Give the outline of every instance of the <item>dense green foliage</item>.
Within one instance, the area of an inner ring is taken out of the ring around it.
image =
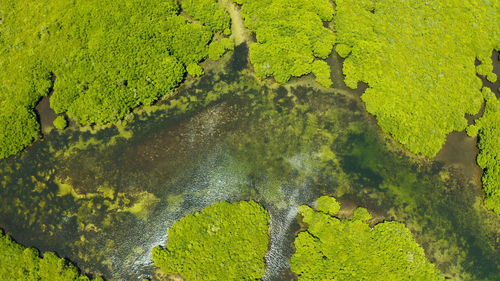
[[[218,33],[225,33],[226,35],[230,35],[230,19],[229,15],[218,2],[218,0],[182,0],[182,6],[184,11],[195,19],[200,21],[204,25],[208,27],[212,31]]]
[[[316,200],[317,207],[316,205],[317,210],[330,215],[333,216],[337,214],[340,210],[341,207],[334,197],[324,196],[321,197]]]
[[[186,66],[187,73],[194,77],[198,77],[203,75],[204,74],[204,70],[203,69],[199,64],[193,63],[191,63]]]
[[[486,194],[484,205],[489,209],[500,215],[500,101],[489,88],[483,88],[483,93],[486,100],[486,107],[483,116],[477,121],[475,125],[468,127],[467,131],[469,135],[474,136],[479,134],[478,146],[480,150],[477,160],[477,162],[484,171],[482,178],[483,188]]]
[[[413,152],[433,157],[444,144],[447,133],[464,130],[467,125],[465,114],[477,114],[482,102],[480,79],[476,76],[475,59],[479,59],[481,63],[477,68],[478,73],[494,79],[492,72],[491,55],[493,48],[500,49],[500,1],[452,0],[448,1],[432,0],[392,0],[388,1],[358,0],[336,0],[336,10],[335,23],[338,45],[335,50],[342,56],[348,56],[344,63],[343,69],[346,85],[355,89],[359,80],[368,83],[369,87],[362,97],[368,111],[376,116],[381,127]]]
[[[8,235],[4,235],[0,230],[0,276],[2,280],[37,281],[89,281],[88,276],[80,275],[77,268],[66,260],[58,257],[55,253],[51,252],[44,253],[43,258],[40,258],[39,253],[36,249],[30,248],[25,248],[15,242]],[[97,278],[96,281],[102,281],[102,278]]]
[[[209,47],[208,55],[210,59],[215,60],[216,60],[220,59],[225,52],[229,50],[234,50],[234,43],[231,39],[227,38],[223,38],[220,40],[216,40],[212,41]]]
[[[330,78],[331,71],[330,67],[325,61],[321,60],[315,60],[312,65],[312,72],[316,77],[316,81],[326,88],[330,87],[333,83]]]
[[[5,108],[2,103],[0,107],[0,158],[5,158],[20,151],[31,143],[34,139],[38,137],[40,125],[39,125],[34,112],[26,107],[8,108],[8,104]]]
[[[176,0],[123,0],[110,2],[93,0],[83,2],[46,0],[38,1],[25,1],[5,0],[0,4],[0,58],[0,125],[0,159],[15,154],[37,137],[39,126],[32,110],[39,99],[46,94],[52,86],[51,106],[58,113],[67,113],[68,117],[82,124],[105,124],[122,119],[135,107],[141,104],[149,105],[159,98],[175,89],[183,79],[188,65],[193,75],[200,75],[200,67],[193,66],[208,57],[208,47],[213,35],[209,21],[203,21],[207,26],[190,22],[179,14],[179,5]],[[213,2],[214,16],[225,18],[224,29],[229,25],[228,14],[215,1],[187,1],[194,14],[206,7],[206,3]]]
[[[62,130],[66,128],[68,124],[67,125],[67,121],[64,116],[60,115],[61,116],[57,116],[55,120],[54,119],[53,124],[57,129]]]
[[[115,126],[94,133],[72,130],[54,134],[34,146],[21,157],[0,161],[4,186],[0,191],[1,218],[12,220],[8,228],[21,228],[20,232],[41,234],[31,238],[62,254],[71,255],[71,259],[80,264],[89,264],[110,278],[132,280],[137,277],[137,270],[149,274],[150,267],[137,268],[134,263],[149,250],[149,244],[143,242],[159,239],[158,224],[171,225],[165,221],[184,214],[220,194],[237,199],[250,197],[281,209],[299,201],[312,202],[320,193],[343,194],[357,202],[369,202],[372,210],[389,210],[385,218],[403,221],[425,248],[427,255],[454,280],[499,280],[498,216],[481,208],[476,188],[461,184],[461,175],[438,165],[414,164],[406,157],[391,152],[385,138],[379,134],[379,129],[365,112],[361,101],[354,95],[345,95],[304,87],[283,87],[271,89],[260,84],[250,75],[237,75],[246,56],[236,55],[223,73],[207,71],[205,79],[197,79],[182,89],[176,97],[159,106],[147,107],[136,112],[134,121],[126,127],[132,135],[131,139],[114,138],[117,133]],[[136,203],[130,189],[138,191],[148,190],[161,198],[160,212],[153,211],[139,225],[130,213],[118,210]],[[90,197],[76,200],[70,195],[59,197],[53,178],[65,179],[63,183],[71,184],[78,193]],[[102,186],[126,193],[126,197],[104,197],[91,195]],[[214,157],[210,139],[222,142]],[[68,216],[78,219],[76,224],[59,224]],[[185,155],[186,142],[194,151]],[[207,158],[212,159],[200,168],[199,162]],[[218,125],[216,131],[211,131],[214,119]],[[189,125],[178,130],[178,124]],[[242,54],[240,45],[235,52]],[[34,175],[32,181],[25,175]],[[177,149],[165,149],[174,145]],[[86,240],[80,243],[82,234]]]
[[[299,233],[295,241],[296,253],[292,256],[291,265],[292,271],[298,274],[300,280],[413,280],[444,280],[440,273],[426,258],[423,250],[416,242],[411,233],[403,224],[396,222],[386,222],[378,224],[372,229],[365,221],[371,218],[366,209],[358,208],[355,212],[354,220],[339,220],[330,213],[316,211],[305,205],[299,207],[299,212],[307,226],[307,230]],[[338,203],[333,199],[326,200],[320,198],[324,206],[328,201],[332,205],[328,210],[338,209]]]
[[[314,59],[319,58],[325,59],[332,51],[335,38],[333,32],[323,26],[323,21],[331,21],[333,17],[333,8],[329,0],[234,0],[237,4],[242,4],[242,14],[247,27],[256,34],[257,42],[250,45],[250,60],[254,67],[256,73],[261,77],[273,76],[279,83],[285,83],[293,76],[298,77],[310,73],[312,70]],[[329,85],[324,80],[323,69],[318,75],[318,81],[323,85]]]
[[[179,274],[187,280],[258,280],[264,275],[264,256],[267,251],[269,238],[268,233],[269,218],[267,212],[257,203],[251,201],[231,203],[223,202],[216,203],[195,214],[189,215],[174,224],[169,230],[166,248],[157,247],[153,249],[153,259],[156,265],[166,274]]]

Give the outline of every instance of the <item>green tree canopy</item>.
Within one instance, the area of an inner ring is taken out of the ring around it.
[[[500,49],[500,1],[452,0],[448,1],[432,0],[394,0],[384,1],[362,0],[335,0],[336,6],[335,24],[338,45],[335,50],[342,56],[347,56],[343,68],[346,84],[354,89],[360,81],[368,83],[369,87],[362,97],[368,112],[376,116],[381,128],[390,133],[412,152],[431,157],[437,153],[445,142],[446,135],[453,131],[463,131],[468,124],[464,114],[477,114],[482,104],[481,83],[475,72],[492,77],[491,53],[494,48]],[[481,63],[476,70],[475,63],[476,57]]]
[[[230,50],[234,50],[234,43],[231,39],[227,38],[223,38],[220,40],[215,40],[210,43],[209,48],[208,54],[209,58],[213,60],[217,60],[220,59],[225,52]]]
[[[227,11],[220,5],[219,6],[218,0],[182,0],[182,6],[184,11],[195,19],[200,21],[204,25],[208,27],[212,32],[219,33],[225,33],[226,35],[230,35],[230,17]]]
[[[261,77],[273,76],[277,82],[285,83],[293,76],[298,77],[310,73],[313,69],[313,63],[315,58],[325,59],[332,51],[335,38],[333,32],[323,26],[323,21],[331,21],[333,17],[333,8],[329,0],[233,0],[237,3],[242,5],[242,14],[247,27],[256,34],[257,42],[250,45],[250,60],[254,67],[256,73]],[[315,74],[322,85],[328,85],[325,79],[329,79],[329,75],[325,78],[323,65],[316,65]]]
[[[467,128],[468,135],[475,136],[479,134],[479,138],[478,145],[480,152],[477,158],[477,162],[484,171],[482,178],[483,188],[486,194],[484,205],[489,209],[500,215],[500,101],[490,89],[485,87],[483,91],[486,101],[485,111],[482,117],[473,125]]]
[[[39,253],[36,249],[30,248],[25,248],[12,240],[10,236],[3,234],[0,230],[0,276],[2,280],[57,281],[91,281],[86,275],[80,275],[77,267],[66,260],[58,257],[54,252],[45,252],[42,259],[39,255]],[[103,278],[96,278],[95,281],[103,281]]]
[[[199,74],[199,69],[193,66],[208,57],[208,46],[214,34],[212,27],[190,22],[178,13],[180,9],[177,0],[153,0],[83,1],[29,0],[25,1],[5,0],[0,6],[1,23],[0,28],[0,110],[0,159],[15,154],[28,145],[38,136],[39,127],[34,116],[33,108],[41,97],[46,95],[52,86],[51,107],[58,113],[67,113],[68,117],[82,124],[104,124],[118,121],[128,114],[132,108],[142,104],[149,105],[162,96],[171,93],[183,80],[188,65]],[[189,1],[189,10],[202,11],[208,2],[212,3],[211,9],[227,17],[227,12],[215,1]],[[223,25],[226,29],[230,21],[226,17]]]
[[[232,203],[222,202],[215,203],[200,212],[186,216],[174,224],[169,230],[166,248],[157,247],[153,249],[153,259],[156,265],[166,274],[179,274],[187,280],[258,280],[263,276],[265,268],[264,257],[267,251],[269,240],[268,231],[269,217],[267,212],[258,204],[252,201]]]
[[[389,222],[379,223],[373,229],[365,222],[372,217],[365,208],[356,208],[353,220],[341,220],[333,216],[341,208],[334,198],[322,197],[317,201],[318,211],[304,205],[299,207],[299,213],[307,227],[304,231],[300,232],[295,240],[296,251],[293,255],[291,261],[291,268],[298,276],[299,280],[371,280],[412,280],[419,281],[444,280],[442,275],[426,258],[423,250],[417,243],[410,232],[403,224],[396,222]]]
[[[66,128],[68,124],[67,125],[67,121],[64,116],[60,115],[61,116],[57,116],[55,120],[53,122],[54,125],[57,129],[62,130]]]

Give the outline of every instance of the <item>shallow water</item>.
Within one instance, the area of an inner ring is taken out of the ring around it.
[[[45,251],[50,250],[73,261],[87,273],[103,275],[110,280],[140,280],[154,275],[150,252],[153,247],[166,244],[168,228],[181,217],[221,200],[231,201],[253,199],[264,205],[271,215],[271,246],[266,258],[268,266],[264,280],[289,280],[294,278],[288,269],[294,236],[299,227],[295,218],[297,207],[302,204],[311,204],[319,195],[335,195],[343,205],[342,216],[348,217],[355,206],[366,206],[375,216],[373,223],[384,220],[397,220],[406,224],[424,248],[428,257],[448,276],[458,280],[500,280],[500,218],[482,209],[480,184],[474,162],[474,141],[458,134],[451,135],[446,146],[435,160],[420,160],[410,156],[380,131],[372,116],[367,114],[359,97],[362,90],[350,91],[339,78],[335,79],[337,89],[327,91],[306,86],[271,87],[256,81],[247,69],[246,47],[239,46],[223,71],[210,72],[192,84],[181,87],[175,102],[161,102],[155,107],[138,110],[133,121],[125,127],[112,127],[95,132],[70,130],[60,133],[54,130],[18,157],[0,161],[2,187],[0,191],[0,225],[20,243]],[[335,69],[341,64],[340,58],[332,56],[329,61]]]

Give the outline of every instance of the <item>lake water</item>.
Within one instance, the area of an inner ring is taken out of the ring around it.
[[[380,130],[372,116],[367,114],[359,97],[363,90],[352,91],[343,85],[339,70],[342,61],[333,54],[330,60],[336,88],[328,90],[318,88],[306,78],[292,81],[287,87],[256,80],[247,66],[246,45],[240,45],[222,69],[210,71],[201,79],[190,81],[180,88],[176,101],[160,101],[157,106],[137,110],[126,126],[110,127],[96,131],[71,129],[60,132],[52,130],[19,156],[0,161],[0,226],[20,243],[46,251],[54,251],[76,263],[85,273],[101,275],[111,280],[138,280],[155,275],[150,254],[151,249],[166,242],[168,229],[176,220],[218,201],[255,200],[264,205],[271,215],[271,244],[266,259],[268,267],[264,280],[292,280],[288,262],[292,253],[293,238],[298,228],[296,217],[298,205],[311,203],[323,194],[336,196],[342,205],[341,217],[349,217],[356,206],[366,207],[374,216],[372,224],[386,220],[395,220],[405,223],[425,250],[426,254],[447,276],[456,280],[500,280],[500,217],[482,208],[481,171],[474,163],[476,152],[475,140],[460,133],[450,135],[447,143],[436,159],[428,160],[412,156]]]

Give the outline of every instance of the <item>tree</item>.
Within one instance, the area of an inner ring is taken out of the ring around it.
[[[60,115],[61,116],[57,116],[55,120],[53,122],[54,125],[57,129],[62,130],[66,128],[67,126],[67,122],[64,116]]]
[[[258,76],[263,77],[273,76],[278,83],[286,83],[292,76],[297,77],[308,74],[312,71],[313,62],[315,58],[326,58],[332,51],[335,38],[333,32],[323,26],[323,21],[332,21],[333,13],[333,8],[329,0],[268,0],[264,1],[250,0],[236,1],[242,5],[242,13],[247,27],[256,34],[257,42],[251,44],[249,53],[250,59]],[[315,70],[321,70],[318,81],[323,85],[328,85],[329,76],[325,77],[325,68],[321,66]]]
[[[483,116],[472,125],[467,128],[467,133],[471,136],[479,136],[478,147],[480,151],[477,158],[477,163],[484,171],[482,178],[483,188],[486,195],[484,202],[485,207],[500,215],[500,128],[500,101],[490,89],[485,87],[482,92],[486,100],[485,110]]]
[[[225,33],[226,35],[230,35],[230,17],[227,11],[219,4],[217,0],[183,0],[182,5],[187,14],[200,21],[204,25],[208,27],[212,32],[217,33]]]
[[[330,78],[331,72],[330,67],[325,61],[321,60],[315,60],[312,65],[312,72],[316,77],[316,81],[326,88],[329,88],[333,83]]]
[[[217,202],[198,213],[189,215],[176,222],[168,231],[168,240],[165,248],[159,247],[154,248],[152,254],[155,264],[166,274],[179,274],[187,280],[253,280],[260,279],[264,273],[264,256],[267,251],[269,239],[268,232],[269,217],[266,211],[258,204],[252,201],[246,201],[233,203]]]
[[[194,77],[198,77],[203,75],[204,73],[203,69],[199,64],[193,63],[191,63],[187,65],[186,69],[189,74]]]
[[[299,213],[302,217],[302,221],[306,224],[306,229],[299,233],[294,242],[296,250],[291,259],[291,268],[298,276],[298,280],[440,280],[445,280],[442,275],[426,258],[423,250],[417,243],[410,232],[403,224],[396,222],[386,222],[378,224],[372,229],[366,222],[371,217],[365,208],[356,208],[353,220],[341,220],[333,216],[339,211],[340,207],[334,198],[322,197],[317,200],[317,211],[305,205],[299,207]]]
[[[178,0],[120,0],[111,2],[92,0],[83,2],[46,0],[28,1],[4,0],[1,7],[2,23],[0,27],[0,50],[2,54],[0,80],[0,159],[17,153],[38,137],[39,129],[33,109],[38,101],[47,94],[52,86],[51,107],[59,114],[66,113],[68,118],[84,125],[115,123],[124,118],[134,108],[142,104],[150,105],[160,97],[170,93],[183,81],[187,65],[197,64],[208,57],[208,46],[216,30],[228,28],[230,22],[227,13],[218,2],[213,0],[197,1],[184,1],[185,9],[209,17],[204,24],[192,23],[179,14]],[[194,74],[200,74],[200,69],[190,66]],[[211,26],[212,22],[220,27]]]
[[[347,57],[343,66],[346,86],[356,88],[359,82],[365,82],[370,86],[362,96],[368,112],[376,116],[379,125],[412,152],[429,157],[435,156],[445,142],[447,134],[453,131],[463,131],[467,125],[466,114],[478,114],[483,100],[481,93],[481,82],[475,73],[487,76],[491,81],[495,80],[491,58],[492,48],[497,48],[500,41],[498,25],[494,19],[498,17],[499,3],[494,1],[470,1],[460,2],[392,0],[388,1],[350,0],[336,0],[335,26],[337,39],[336,51],[342,57]],[[476,67],[474,63],[476,58],[482,63]]]
[[[40,256],[38,250],[31,248],[25,248],[13,241],[11,237],[0,232],[0,275],[3,280],[29,280],[52,281],[91,281],[86,275],[80,275],[77,267],[66,260],[58,257],[54,252],[45,252],[42,259]],[[96,278],[95,281],[103,281],[103,278]]]

